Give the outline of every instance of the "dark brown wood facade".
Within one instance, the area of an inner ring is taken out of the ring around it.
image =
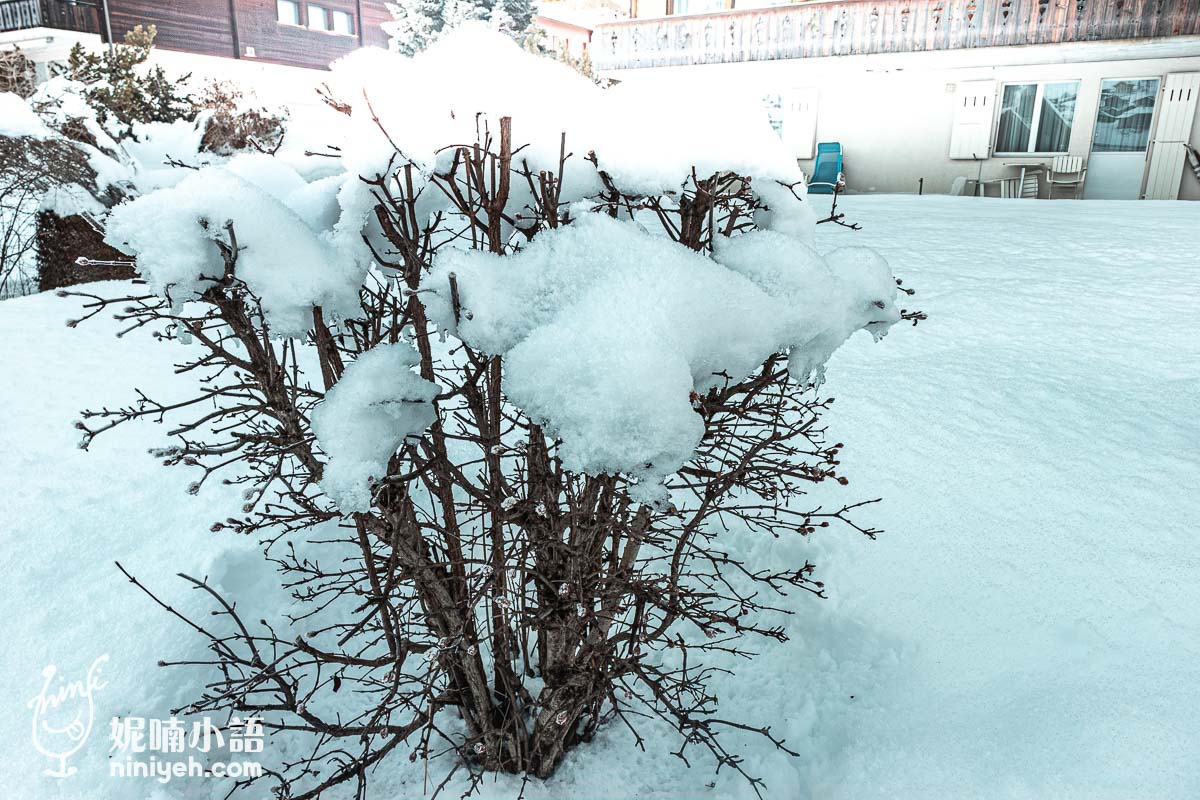
[[[156,25],[158,32],[156,45],[164,49],[322,69],[359,46],[387,46],[388,39],[380,24],[392,18],[383,0],[300,0],[301,26],[278,22],[275,0],[107,0],[113,38],[119,42],[134,25]],[[99,0],[77,4],[59,0],[0,0],[0,31],[42,26],[105,35],[106,27]],[[353,34],[308,29],[307,25],[310,6],[351,14]]]
[[[912,52],[996,46],[1200,35],[1200,0],[821,0],[760,9],[703,15],[637,19],[599,25],[593,32],[591,54],[596,68],[604,70],[862,54]]]

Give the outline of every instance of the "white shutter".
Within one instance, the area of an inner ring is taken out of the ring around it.
[[[1167,75],[1161,91],[1157,122],[1151,144],[1150,161],[1144,198],[1149,199],[1178,199],[1186,152],[1182,144],[1188,142],[1200,91],[1200,73],[1173,73]]]
[[[950,159],[983,159],[989,157],[992,120],[996,94],[996,83],[993,79],[961,82],[956,86],[955,105],[949,153]]]
[[[797,159],[810,159],[814,157],[815,149],[818,96],[818,90],[814,88],[793,88],[784,93],[782,105],[782,139]]]

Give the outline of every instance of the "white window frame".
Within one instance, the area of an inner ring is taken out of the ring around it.
[[[1041,120],[1044,89],[1047,84],[1076,83],[1076,104],[1079,98],[1079,89],[1083,81],[1077,77],[1037,81],[1029,80],[1002,82],[998,91],[995,115],[995,124],[992,134],[993,156],[1027,156],[1048,157],[1067,154],[1070,150],[1054,151],[1036,151],[1036,146]],[[1036,86],[1034,102],[1034,117],[1031,121],[1029,140],[1025,151],[997,151],[999,127],[1002,115],[1005,89],[1009,86],[1026,86],[1031,84]],[[1071,123],[1071,136],[1075,134],[1075,121],[1078,116],[1078,108],[1076,108]]]
[[[325,6],[315,3],[307,3],[306,13],[307,19],[307,29],[315,31],[329,33],[333,32],[331,10]],[[314,11],[318,12],[316,16],[320,17],[325,23],[323,27],[314,26]]]
[[[348,11],[334,9],[330,11],[332,23],[332,32],[339,35],[352,36],[356,36],[356,30],[354,14]],[[338,21],[339,17],[348,21],[348,29],[344,31],[338,28]]]
[[[303,27],[303,20],[301,3],[297,0],[276,0],[277,21],[279,24],[294,27]],[[294,9],[294,13],[295,21],[286,20],[282,18],[281,6],[286,5]]]

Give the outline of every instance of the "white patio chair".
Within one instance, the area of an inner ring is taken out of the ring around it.
[[[1005,198],[1036,199],[1040,196],[1040,187],[1039,176],[1045,169],[1044,165],[1039,162],[1017,161],[1019,162],[1006,162],[1002,165],[1007,168],[1020,170],[1017,175],[988,180],[980,182],[980,196],[986,196],[986,185],[997,185],[1000,197]]]
[[[997,186],[1000,198],[1016,198],[1021,196],[1020,185],[1020,179],[1016,177],[1003,178],[980,181],[978,183],[978,193],[980,197],[987,196],[987,186]]]
[[[1087,170],[1085,158],[1079,156],[1055,156],[1048,174],[1048,198],[1053,199],[1056,185],[1072,188],[1074,199],[1079,199]]]

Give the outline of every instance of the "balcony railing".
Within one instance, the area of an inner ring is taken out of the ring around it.
[[[17,30],[41,26],[42,22],[41,8],[39,0],[0,0],[0,32]]]
[[[45,27],[87,33],[101,33],[96,5],[80,4],[58,0],[0,0],[0,33],[38,27]]]
[[[761,9],[702,15],[628,20],[598,25],[593,34],[592,58],[600,70],[705,64],[857,54],[914,52],[995,46],[1145,38],[1200,33],[1200,16],[1196,0],[821,0]]]

